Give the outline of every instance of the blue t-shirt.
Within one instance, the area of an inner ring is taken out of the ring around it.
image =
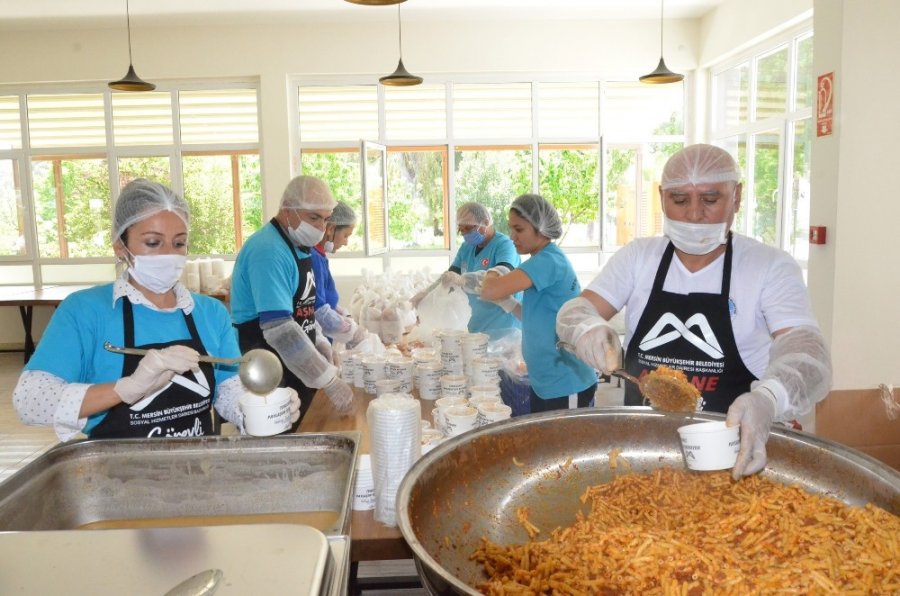
[[[112,304],[113,283],[77,291],[67,297],[57,308],[25,369],[48,372],[70,383],[100,384],[116,381],[122,377],[123,356],[106,351],[102,345],[107,341],[120,347],[124,344],[123,297]],[[209,355],[227,358],[240,358],[237,339],[226,309],[220,301],[203,295],[192,294],[195,304],[192,314],[200,339]],[[134,339],[137,346],[191,339],[182,310],[159,312],[138,304],[133,306],[134,328]],[[215,365],[215,383],[220,384],[237,373],[237,366]],[[90,417],[83,431],[87,434],[107,415],[103,412]]]
[[[533,285],[524,291],[522,307],[522,353],[526,363],[531,384],[536,394],[543,399],[553,399],[582,391],[597,382],[596,372],[588,365],[569,352],[557,349],[556,318],[559,310],[565,302],[580,295],[581,287],[569,260],[556,244],[552,242],[522,264],[519,269],[527,274]]]
[[[328,257],[322,254],[314,247],[310,252],[316,283],[316,297],[315,308],[318,309],[325,304],[328,304],[332,309],[336,309],[339,298],[334,280],[330,272]]]
[[[293,246],[289,247],[273,224],[268,223],[246,240],[237,257],[232,276],[231,301],[232,319],[236,325],[258,318],[260,313],[269,312],[288,312],[292,317],[294,309],[293,298],[298,286],[299,273],[295,258],[302,260],[310,257],[309,253],[303,251]]]
[[[522,261],[509,237],[496,231],[494,237],[476,254],[477,247],[466,242],[461,246],[451,266],[463,273],[487,270],[498,264],[505,263],[515,269]],[[472,313],[468,325],[469,332],[485,332],[489,333],[503,329],[520,328],[522,323],[511,313],[507,313],[494,303],[481,300],[477,295],[467,294]],[[521,292],[512,296],[521,302]]]

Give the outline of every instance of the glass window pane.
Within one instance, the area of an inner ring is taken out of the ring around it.
[[[642,141],[649,140],[656,135],[683,135],[684,90],[682,85],[652,85],[622,82],[624,83],[606,83],[603,88],[603,137],[612,141]]]
[[[588,137],[597,138],[599,130],[599,85],[595,82],[587,83],[541,83],[538,88],[538,119],[539,137],[544,138]]]
[[[813,36],[809,35],[799,40],[796,47],[797,64],[796,81],[796,92],[795,109],[799,109],[807,107],[812,107],[813,103],[812,97],[815,83],[813,73]]]
[[[32,161],[32,173],[38,234],[39,256],[69,258],[112,256],[111,235],[111,208],[108,165],[106,159],[47,159],[37,158]]]
[[[779,195],[780,139],[781,135],[779,130],[771,130],[752,136],[754,152],[752,211],[748,216],[752,217],[752,228],[749,235],[766,244],[776,245],[777,239],[777,224]]]
[[[456,205],[473,200],[488,208],[492,214],[495,229],[508,235],[508,207],[516,197],[532,191],[532,151],[524,147],[492,148],[459,148],[455,153],[455,185]]]
[[[794,122],[793,133],[793,158],[791,198],[788,227],[789,233],[786,239],[787,249],[797,260],[807,261],[809,256],[809,244],[808,240],[809,226],[810,198],[811,153],[813,124],[810,118]]]
[[[748,196],[747,175],[747,140],[746,135],[741,134],[716,140],[714,144],[728,151],[737,162],[742,174],[742,182],[744,182],[742,204],[740,209],[736,215],[733,229],[748,236],[747,223],[748,218],[744,216],[747,211]]]
[[[652,143],[642,146],[643,155],[642,162],[642,203],[637,231],[638,237],[650,237],[662,234],[663,226],[663,218],[660,197],[661,174],[667,160],[675,153],[684,147],[684,143]]]
[[[715,99],[715,126],[716,130],[728,129],[748,122],[749,80],[749,64],[745,63],[718,74],[714,77]]]
[[[116,145],[150,145],[173,144],[172,98],[169,92],[152,92],[150,93],[111,93],[112,105],[114,140]]]
[[[120,188],[124,186],[134,179],[141,178],[161,183],[171,187],[171,180],[170,161],[168,157],[162,156],[154,156],[152,157],[137,157],[119,158],[118,163],[119,182]]]
[[[783,115],[787,107],[788,47],[783,48],[757,59],[756,100],[755,120],[759,120]]]
[[[378,112],[377,89],[375,85],[367,86],[311,87],[301,86],[298,91],[300,140],[305,143],[323,141],[357,141],[361,139],[378,139]]]
[[[182,143],[190,144],[237,143],[258,143],[257,93],[256,89],[226,89],[222,90],[185,91],[179,92],[179,100],[181,139]]]
[[[388,185],[388,214],[390,246],[392,250],[407,249],[441,249],[449,247],[447,217],[446,150],[407,150],[389,152],[387,165]]]
[[[262,226],[262,203],[260,158],[258,154],[243,154],[238,156],[239,168],[240,192],[241,226],[241,243]]]
[[[472,139],[527,138],[532,136],[531,84],[527,83],[512,83],[508,84],[457,84],[453,86],[453,134],[458,139]]]
[[[190,254],[199,255],[228,254],[236,252],[235,231],[235,206],[231,155],[185,155],[182,160],[183,167],[184,195],[190,207],[191,219],[188,248]]]
[[[615,146],[607,146],[605,153],[605,177],[606,193],[603,214],[604,236],[604,250],[609,250],[623,246],[636,237],[637,214],[639,201],[638,196],[640,181],[640,151],[639,147]]]
[[[22,256],[26,255],[24,211],[22,200],[17,160],[3,159],[0,163],[0,256]]]
[[[301,154],[300,165],[302,174],[317,177],[327,182],[336,200],[345,202],[351,206],[358,216],[360,223],[349,240],[347,246],[340,252],[349,251],[364,251],[364,230],[365,220],[362,216],[363,212],[361,183],[360,160],[359,150],[333,151],[320,151],[304,150]]]
[[[599,226],[599,149],[596,145],[590,146],[556,146],[548,145],[539,147],[539,193],[556,207],[563,224],[563,235],[557,242],[562,246],[599,246],[600,235]]]
[[[19,108],[19,96],[0,96],[0,150],[18,149],[22,147],[21,126],[21,120]]]
[[[27,95],[27,106],[31,147],[35,148],[64,147],[106,146],[106,133],[103,94],[58,94],[56,95]]]
[[[402,139],[443,139],[447,138],[446,119],[446,93],[444,85],[420,85],[412,87],[385,87],[385,137],[392,140]]]

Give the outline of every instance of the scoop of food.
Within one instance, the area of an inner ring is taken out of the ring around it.
[[[640,390],[645,399],[649,401],[652,406],[663,411],[691,413],[699,409],[701,398],[701,393],[694,385],[690,383],[683,371],[661,366],[645,376],[639,383]]]

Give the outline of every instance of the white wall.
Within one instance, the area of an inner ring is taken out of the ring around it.
[[[900,20],[900,3],[893,0],[816,0],[815,74],[835,71],[835,135],[814,140],[811,223],[828,225],[828,245],[811,250],[809,283],[819,318],[830,335],[835,368],[835,389],[869,388],[883,382],[900,386],[900,310],[897,298],[900,293],[900,238],[896,224],[900,221],[900,201],[894,196],[899,158],[900,120],[896,115],[900,86],[900,80],[895,76],[900,48],[895,29]]]

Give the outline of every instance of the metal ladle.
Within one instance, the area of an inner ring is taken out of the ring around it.
[[[266,395],[276,388],[282,380],[283,370],[280,359],[273,352],[263,349],[252,349],[239,358],[222,358],[205,355],[199,355],[199,361],[208,363],[232,365],[239,364],[239,377],[246,388],[252,392],[261,395]],[[109,342],[104,342],[104,349],[115,353],[144,356],[150,350],[134,348],[126,348],[113,345]]]
[[[697,402],[696,389],[688,382],[667,375],[651,373],[645,376],[643,380],[632,375],[623,369],[619,368],[610,372],[611,375],[624,379],[636,385],[642,397],[656,409],[672,412],[694,413],[697,409]],[[557,348],[567,350],[575,355],[575,347],[565,341],[557,341]]]

